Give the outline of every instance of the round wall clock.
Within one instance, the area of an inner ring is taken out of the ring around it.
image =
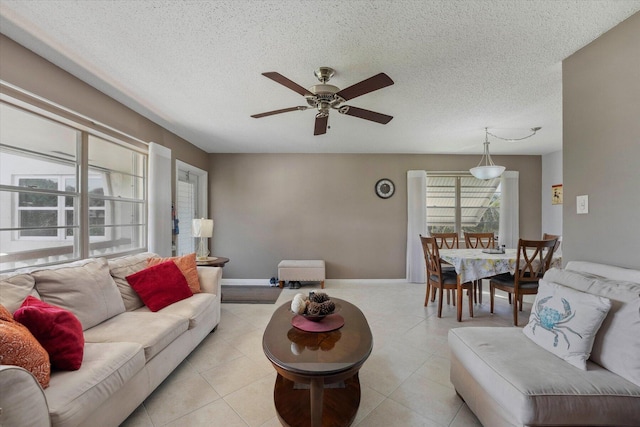
[[[375,191],[377,195],[381,198],[386,199],[390,198],[394,194],[395,188],[394,183],[390,179],[381,179],[376,183],[375,187]]]

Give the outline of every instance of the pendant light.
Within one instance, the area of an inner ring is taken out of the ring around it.
[[[531,128],[532,133],[531,134],[521,138],[503,138],[488,132],[488,128],[485,126],[485,133],[484,152],[480,162],[476,167],[470,169],[470,173],[476,178],[485,180],[499,177],[505,170],[504,166],[495,165],[489,153],[489,147],[488,134],[499,139],[511,142],[523,140],[535,135],[537,131],[541,129],[541,127],[537,127]]]
[[[489,150],[488,132],[488,128],[485,128],[485,133],[484,152],[480,162],[476,167],[470,169],[470,173],[476,178],[485,180],[499,177],[505,170],[504,166],[495,165],[490,155]]]

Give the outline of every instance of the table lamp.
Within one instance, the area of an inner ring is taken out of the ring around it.
[[[199,238],[199,242],[198,247],[196,254],[196,260],[206,260],[209,254],[208,247],[205,239],[211,238],[213,233],[214,221],[210,219],[200,218],[202,219],[192,219],[192,233],[193,237]]]

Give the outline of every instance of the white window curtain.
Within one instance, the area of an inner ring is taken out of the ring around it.
[[[171,256],[172,231],[171,222],[171,150],[152,141],[149,146],[148,214],[148,248],[150,252],[153,252],[163,257]]]
[[[501,177],[501,197],[499,227],[499,244],[504,245],[508,248],[516,248],[519,237],[519,171],[505,171]]]
[[[408,214],[407,239],[406,269],[407,281],[413,283],[426,283],[426,277],[424,257],[419,235],[426,236],[427,227],[426,220],[426,181],[427,175],[424,170],[413,170],[407,172],[407,198],[408,202],[407,210]]]

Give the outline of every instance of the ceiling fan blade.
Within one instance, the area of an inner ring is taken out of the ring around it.
[[[314,132],[314,135],[319,135],[326,134],[328,122],[328,115],[325,115],[320,117],[316,116]]]
[[[294,82],[280,74],[276,72],[266,72],[261,74],[269,78],[282,85],[298,93],[303,96],[313,96],[313,94],[303,87]]]
[[[339,91],[336,94],[345,100],[349,100],[374,91],[394,84],[392,79],[384,73],[380,73],[376,75]]]
[[[394,116],[391,116],[360,108],[346,105],[339,108],[338,107],[338,111],[343,114],[360,118],[376,122],[382,124],[386,124],[392,120]]]
[[[250,116],[254,118],[259,118],[277,114],[293,111],[299,110],[301,111],[307,109],[311,107],[303,106],[296,106],[298,107],[293,107],[277,110],[262,113],[253,115]]]

